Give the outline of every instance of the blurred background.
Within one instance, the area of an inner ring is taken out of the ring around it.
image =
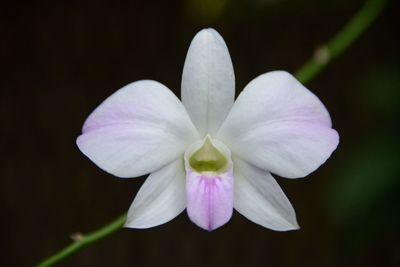
[[[9,1],[2,3],[0,14],[1,75],[0,84],[1,136],[0,187],[0,253],[2,266],[32,266],[70,243],[70,233],[91,231],[107,223],[127,210],[144,179],[117,179],[103,172],[80,153],[75,144],[85,118],[103,100],[125,84],[141,79],[152,79],[162,82],[179,96],[181,73],[186,52],[192,38],[200,29],[211,26],[219,31],[229,47],[235,69],[237,93],[253,78],[265,72],[280,69],[295,72],[313,53],[339,30],[363,4],[364,0],[327,0],[323,1],[289,0],[206,0],[156,1],[125,1]],[[341,135],[341,142],[338,149],[325,165],[305,179],[295,180],[277,179],[296,209],[301,230],[282,233],[262,228],[236,213],[228,224],[214,232],[208,233],[192,224],[185,213],[163,226],[146,230],[124,229],[67,259],[60,266],[358,266],[400,266],[400,149],[399,130],[400,100],[399,1],[391,1],[381,16],[359,40],[307,85],[329,109],[335,127]]]

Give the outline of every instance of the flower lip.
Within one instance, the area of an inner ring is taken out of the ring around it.
[[[204,229],[210,231],[215,229],[223,225],[228,222],[232,215],[233,209],[233,188],[234,184],[233,177],[233,164],[230,151],[222,142],[216,139],[212,139],[210,136],[206,136],[203,140],[199,140],[189,146],[185,153],[184,158],[186,174],[186,207],[188,215],[192,222]],[[199,161],[214,161],[211,168],[210,166],[197,168],[196,164],[191,164],[190,160],[194,161],[194,157]],[[196,169],[191,165],[195,165]]]
[[[197,172],[205,175],[209,174],[213,175],[222,173],[226,171],[228,167],[228,157],[230,157],[230,153],[228,149],[220,144],[215,144],[211,137],[208,134],[203,140],[195,143],[186,151],[185,156],[188,160],[189,165],[193,170]]]

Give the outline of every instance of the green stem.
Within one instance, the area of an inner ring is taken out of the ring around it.
[[[72,237],[75,241],[60,251],[37,265],[37,267],[45,267],[52,266],[67,257],[71,255],[82,248],[102,239],[110,235],[118,230],[122,228],[126,220],[126,214],[123,214],[112,222],[103,227],[92,232],[86,235],[81,234],[77,234]]]
[[[331,41],[326,45],[316,50],[314,56],[297,71],[295,75],[302,83],[307,83],[323,70],[324,67],[343,52],[370,26],[383,10],[388,1],[389,0],[367,0],[364,5]]]
[[[339,33],[324,47],[316,51],[316,54],[297,71],[295,76],[303,83],[307,83],[317,75],[330,61],[338,56],[364,32],[380,14],[388,0],[368,0],[365,4]],[[37,267],[45,267],[52,266],[81,249],[110,235],[123,227],[126,219],[126,214],[119,217],[109,224],[93,232],[86,235],[75,235],[74,239],[75,241],[57,253],[37,265]]]

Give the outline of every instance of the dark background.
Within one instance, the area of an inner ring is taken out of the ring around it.
[[[103,225],[127,210],[144,179],[117,179],[100,170],[78,151],[75,140],[85,119],[99,103],[123,85],[139,79],[153,79],[164,83],[179,96],[181,73],[186,52],[192,38],[202,28],[212,26],[220,32],[229,47],[234,65],[238,92],[253,78],[267,71],[282,69],[294,72],[312,55],[313,50],[328,41],[362,5],[362,0],[305,1],[297,0],[199,1],[122,1],[35,1],[27,2],[9,1],[2,3],[0,14],[1,73],[0,86],[1,133],[0,190],[0,260],[2,266],[32,266],[71,242],[69,235],[76,232],[87,232]],[[399,5],[392,0],[379,19],[364,35],[307,86],[322,99],[330,112],[335,127],[342,137],[339,148],[323,167],[306,178],[298,180],[278,180],[296,209],[301,230],[283,233],[271,231],[252,223],[236,212],[228,225],[209,233],[192,224],[185,213],[165,225],[147,230],[124,229],[67,259],[60,266],[349,266],[400,266],[400,160],[399,121],[400,101]]]

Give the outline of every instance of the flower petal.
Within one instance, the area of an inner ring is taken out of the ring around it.
[[[227,168],[223,173],[205,172],[199,173],[190,166],[189,159],[190,155],[202,145],[203,141],[197,142],[190,146],[185,153],[186,186],[187,210],[189,217],[195,224],[204,229],[210,231],[215,229],[223,225],[228,222],[232,215],[233,211],[233,165],[230,157],[230,153],[226,146],[214,139],[213,144],[228,157],[228,164]]]
[[[336,131],[332,129],[330,117],[326,109],[317,97],[302,85],[289,73],[281,71],[275,71],[260,76],[250,82],[239,96],[232,109],[217,135],[217,137],[230,147],[234,155],[258,167],[284,177],[291,178],[303,177],[315,170],[326,161],[338,145],[339,137]]]
[[[77,144],[81,151],[103,170],[120,177],[136,177],[152,172],[182,155],[188,144],[198,139],[198,134],[181,102],[168,88],[157,82],[148,80],[144,80],[129,84],[116,92],[108,98],[90,114],[83,127],[82,135],[78,137]]]
[[[235,89],[234,71],[228,49],[222,37],[213,29],[204,29],[195,36],[189,48],[184,66],[182,80],[182,101],[190,116],[193,122],[196,126],[201,136],[208,134],[212,135],[216,132],[227,115],[234,101]]]
[[[126,221],[125,227],[134,228],[150,228],[167,222],[171,220],[181,213],[185,208],[186,203],[185,194],[185,176],[182,157],[155,172],[154,172],[148,177],[135,198],[128,212],[127,223]]]
[[[234,198],[234,207],[237,211],[250,220],[264,227],[279,231],[285,231],[299,229],[297,222],[295,212],[292,206],[282,190],[270,173],[249,164],[241,160],[234,158],[234,175],[235,179]]]

